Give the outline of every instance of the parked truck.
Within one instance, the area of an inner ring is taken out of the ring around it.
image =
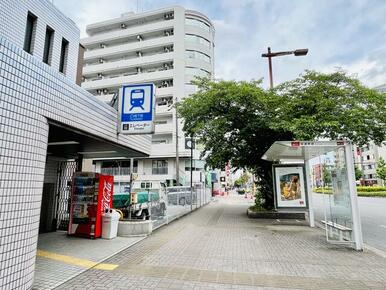
[[[125,187],[124,193],[114,193],[113,198],[113,207],[121,210],[125,219],[131,218],[132,219],[140,219],[144,220],[149,219],[151,215],[156,216],[164,216],[166,209],[166,187],[165,183],[157,181],[134,181],[130,190],[130,187]]]

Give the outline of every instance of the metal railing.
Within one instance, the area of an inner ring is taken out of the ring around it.
[[[101,173],[103,174],[116,176],[123,175],[130,175],[130,167],[113,167],[109,168],[101,168]],[[135,173],[137,172],[137,168],[134,167],[133,169],[133,173]]]
[[[156,168],[152,168],[152,174],[160,175],[164,175],[168,174],[168,168],[166,167],[154,167]]]

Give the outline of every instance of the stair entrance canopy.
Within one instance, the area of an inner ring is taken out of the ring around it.
[[[313,195],[316,195],[315,191],[323,193],[323,200],[324,218],[319,221],[325,226],[327,242],[338,244],[347,244],[358,250],[363,250],[363,242],[357,197],[353,153],[351,141],[275,141],[263,156],[262,159],[273,162],[275,197],[275,203],[278,210],[299,208],[307,211],[311,228],[315,226],[314,208],[322,206],[313,203]]]

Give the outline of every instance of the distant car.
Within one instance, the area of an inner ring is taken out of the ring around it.
[[[244,195],[246,191],[245,190],[244,188],[240,188],[242,189],[237,189],[237,193],[240,195]]]

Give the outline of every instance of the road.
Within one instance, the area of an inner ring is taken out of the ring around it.
[[[362,229],[364,242],[369,245],[376,248],[386,251],[386,198],[358,197],[358,200],[362,222]],[[314,193],[313,198],[314,205],[315,209],[315,217],[320,220],[320,219],[324,219],[323,202],[323,195]]]

